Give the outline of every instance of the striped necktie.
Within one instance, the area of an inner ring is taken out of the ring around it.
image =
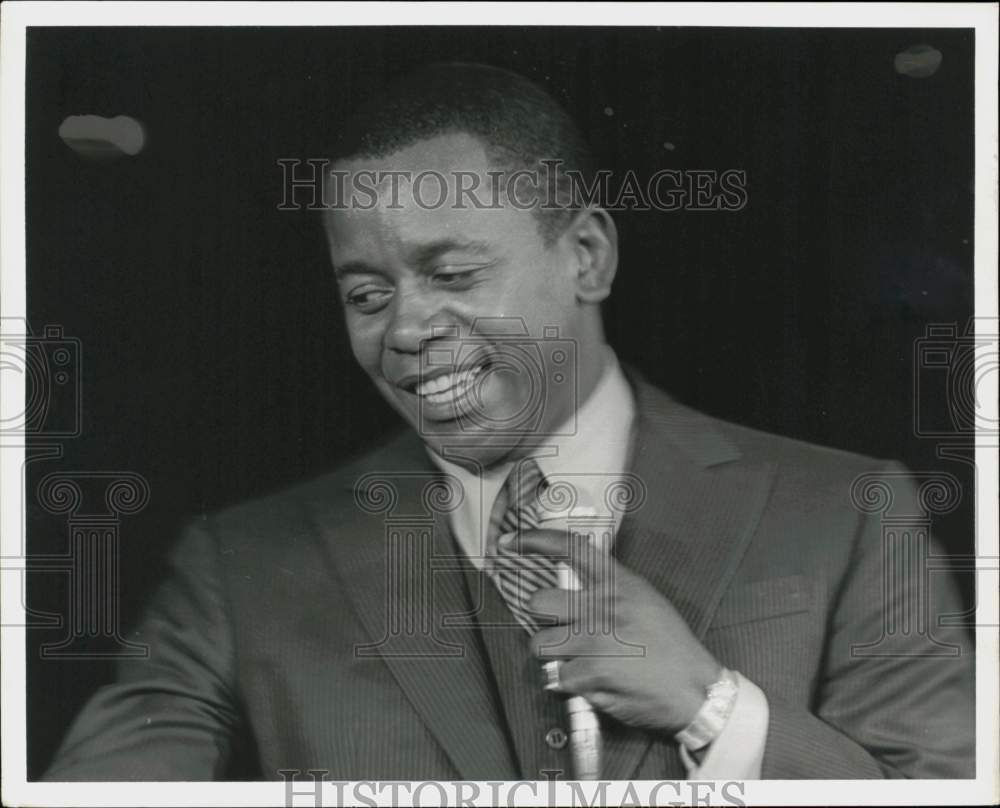
[[[554,588],[558,586],[558,576],[555,562],[537,554],[523,555],[518,552],[521,531],[536,529],[539,525],[539,496],[547,487],[541,470],[534,458],[527,458],[516,465],[508,477],[495,503],[490,520],[490,548],[494,563],[493,581],[514,617],[530,633],[534,634],[539,629],[539,621],[527,608],[527,603],[533,593],[542,588]],[[505,534],[514,534],[514,541],[505,547],[499,545],[496,538]]]
[[[559,569],[556,562],[537,554],[523,555],[518,552],[520,531],[538,528],[540,521],[540,496],[547,486],[536,460],[528,458],[517,465],[509,475],[491,514],[489,544],[494,562],[493,580],[512,614],[531,635],[544,623],[527,609],[526,603],[538,588],[559,588]],[[566,703],[574,776],[583,780],[594,780],[600,778],[602,749],[600,725],[592,706],[581,696],[569,696]],[[515,537],[513,543],[503,546],[496,541],[500,535],[513,533]]]

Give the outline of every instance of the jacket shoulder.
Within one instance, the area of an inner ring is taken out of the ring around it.
[[[649,434],[657,434],[676,445],[700,464],[706,466],[733,461],[748,463],[768,463],[825,473],[839,477],[887,467],[890,461],[784,436],[719,418],[677,401],[664,391],[640,379],[635,387],[639,415],[656,426]]]
[[[849,451],[777,434],[722,420],[715,419],[719,429],[728,435],[746,457],[792,464],[802,467],[818,467],[841,473],[858,473],[887,466],[892,462],[886,459]]]

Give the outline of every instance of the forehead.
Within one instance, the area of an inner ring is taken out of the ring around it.
[[[497,166],[492,164],[481,141],[466,133],[455,133],[426,139],[384,156],[352,159],[334,164],[335,179],[328,182],[328,198],[335,200],[334,208],[324,213],[324,221],[331,247],[339,251],[405,246],[448,239],[491,243],[530,239],[538,236],[536,219],[532,211],[511,207],[503,190],[495,191]]]

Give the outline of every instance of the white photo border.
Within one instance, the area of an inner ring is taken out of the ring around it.
[[[25,250],[24,139],[26,30],[30,26],[378,26],[391,19],[394,25],[674,26],[782,28],[967,28],[975,30],[975,314],[977,321],[997,323],[997,79],[997,4],[935,3],[479,3],[9,2],[0,9],[0,108],[0,315],[5,318],[25,318]],[[978,434],[977,441],[977,778],[973,781],[747,781],[739,797],[748,805],[949,804],[993,804],[998,802],[998,591],[998,469],[996,440]],[[0,587],[2,748],[2,801],[4,805],[239,806],[286,805],[286,785],[280,782],[192,783],[26,783],[25,617],[20,585]],[[20,479],[25,447],[4,443],[0,444],[0,558],[4,585],[22,574],[14,561],[22,556],[24,513]],[[511,782],[499,788],[480,783],[480,798],[467,804],[572,804],[568,784],[528,786]],[[607,791],[608,804],[616,805],[635,794],[647,804],[652,782],[637,781],[629,794],[626,783],[614,783]],[[23,411],[24,388],[9,384],[0,388],[3,412]],[[376,805],[391,805],[392,792],[363,789],[345,792]],[[996,421],[997,373],[979,393]],[[329,783],[322,796],[322,804],[335,805],[337,790]],[[430,805],[438,792],[425,790],[417,804]],[[411,791],[396,794],[402,805],[414,804]],[[721,783],[716,784],[710,804],[733,804],[719,801]],[[444,795],[466,794],[444,782]],[[660,799],[679,799],[677,794],[660,789]],[[310,799],[297,798],[295,804],[313,804]]]

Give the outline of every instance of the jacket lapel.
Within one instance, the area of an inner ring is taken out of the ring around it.
[[[334,563],[333,571],[349,595],[373,643],[353,648],[354,655],[382,658],[463,779],[480,780],[517,776],[496,696],[478,637],[470,621],[444,618],[469,612],[469,602],[461,564],[451,538],[446,511],[455,502],[448,495],[450,479],[432,465],[416,438],[399,442],[403,451],[385,453],[345,482],[348,489],[335,504],[318,503],[317,524]]]
[[[641,507],[623,518],[615,543],[614,555],[629,569],[638,570],[675,606],[697,637],[703,638],[717,605],[734,574],[756,526],[770,490],[774,468],[742,462],[740,450],[707,417],[679,405],[630,373],[637,399],[637,418],[630,469],[646,486],[646,498]],[[652,741],[647,733],[613,722],[605,734],[605,763],[603,775],[609,779],[628,779],[633,777]]]

